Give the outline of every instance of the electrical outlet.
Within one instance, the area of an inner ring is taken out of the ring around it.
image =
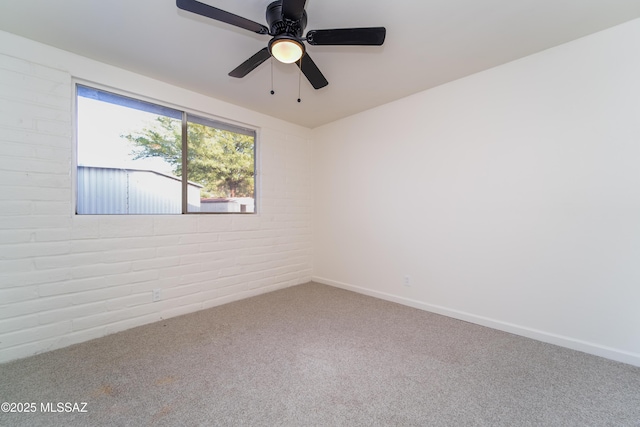
[[[159,301],[161,298],[161,289],[157,288],[152,290],[152,301],[155,302]]]
[[[405,275],[403,279],[403,282],[404,286],[411,287],[411,277],[409,275]]]

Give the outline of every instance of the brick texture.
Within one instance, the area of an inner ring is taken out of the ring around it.
[[[31,355],[155,321],[308,281],[311,276],[311,241],[310,146],[308,140],[279,130],[277,122],[259,131],[258,215],[78,216],[74,215],[73,152],[73,81],[69,73],[0,53],[0,362]],[[152,302],[152,289],[161,289],[161,301]]]

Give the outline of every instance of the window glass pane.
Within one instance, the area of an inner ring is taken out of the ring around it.
[[[255,130],[198,116],[191,116],[180,110],[77,84],[77,214],[169,214],[192,213],[255,213]],[[188,149],[183,153],[183,141]],[[186,163],[186,173],[182,172]]]
[[[188,212],[247,213],[255,212],[255,131],[195,116],[188,115],[187,128],[188,137],[187,170],[187,177],[190,185],[200,185],[198,202],[193,204],[194,197],[189,197]]]
[[[180,214],[182,210],[181,157],[181,112],[179,111],[123,96],[77,85],[77,214]]]

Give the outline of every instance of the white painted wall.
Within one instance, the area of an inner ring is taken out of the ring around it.
[[[311,280],[311,219],[310,130],[282,121],[9,34],[0,31],[0,362],[6,361],[106,335],[110,333]],[[73,158],[72,77],[100,84],[258,127],[259,215],[108,216],[73,216],[74,200],[72,178]],[[152,303],[151,290],[160,287],[163,300]]]
[[[323,282],[619,360],[640,366],[640,54],[640,19],[325,126],[313,131],[314,203],[314,279]],[[403,275],[410,275],[411,287],[403,286]]]

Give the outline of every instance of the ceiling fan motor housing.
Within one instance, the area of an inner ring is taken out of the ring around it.
[[[303,11],[302,17],[298,20],[291,20],[283,17],[282,4],[281,0],[277,0],[268,5],[266,12],[266,20],[269,26],[270,34],[274,36],[285,34],[297,39],[301,38],[304,30],[307,24],[307,16],[306,11]]]

